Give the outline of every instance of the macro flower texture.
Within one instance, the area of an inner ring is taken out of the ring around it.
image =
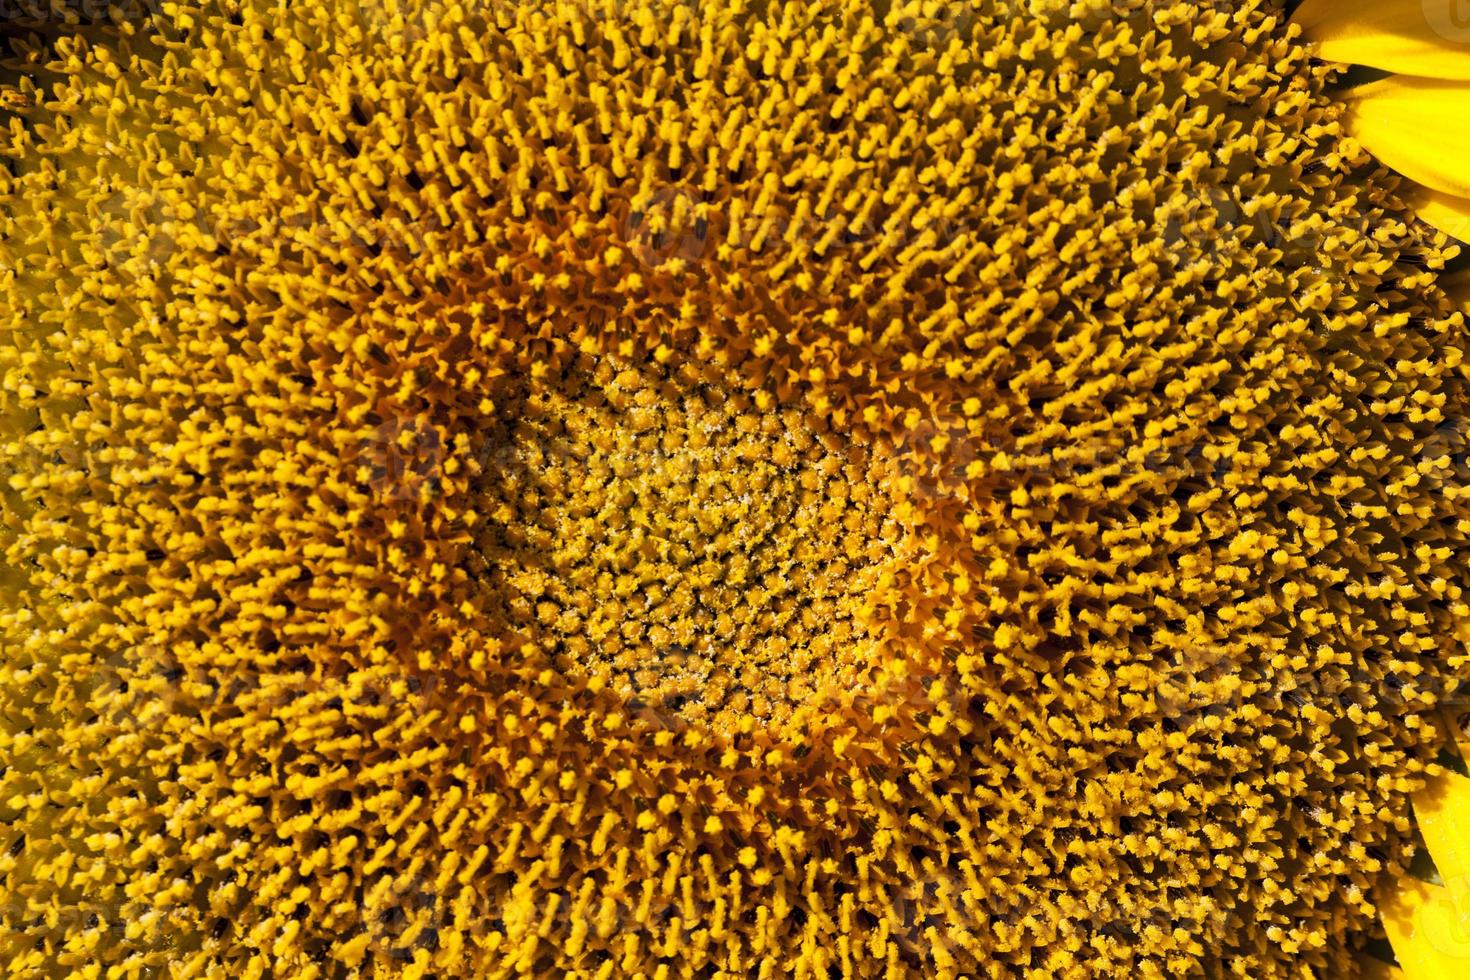
[[[879,978],[1470,977],[1470,700],[1460,691],[1470,633],[1470,362],[1470,8],[1439,0],[8,0],[0,42],[0,971],[15,978]]]

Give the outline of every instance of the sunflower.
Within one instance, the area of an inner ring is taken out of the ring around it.
[[[1465,808],[1459,682],[1469,638],[1465,322],[1454,211],[1470,193],[1446,155],[1463,81],[1394,75],[1362,85],[1344,65],[1404,54],[1424,71],[1455,63],[1454,42],[1364,6],[1286,8],[1280,0],[985,0],[178,0],[156,9],[36,7],[10,38],[0,142],[0,752],[0,959],[12,976],[448,977],[1354,976],[1393,971],[1386,939],[1409,975],[1455,976]]]

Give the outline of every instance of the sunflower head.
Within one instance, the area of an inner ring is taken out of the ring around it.
[[[968,976],[1346,975],[1375,927],[1374,887],[1413,853],[1408,800],[1433,775],[1465,650],[1464,316],[1452,291],[1459,246],[1415,217],[1416,192],[1371,135],[1376,105],[1406,105],[1402,81],[1345,99],[1277,1],[1029,3],[337,0],[220,0],[64,28],[15,49],[0,156],[0,373],[0,603],[4,949],[13,971],[183,975]]]

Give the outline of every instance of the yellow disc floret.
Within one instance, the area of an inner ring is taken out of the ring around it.
[[[48,24],[5,59],[0,156],[0,959],[8,976],[1124,977],[1349,975],[1376,919],[1372,888],[1412,855],[1409,797],[1434,776],[1468,626],[1465,321],[1444,285],[1460,273],[1455,245],[1413,218],[1402,182],[1368,156],[1279,0],[946,3],[924,0],[179,0],[144,18]]]
[[[883,570],[901,568],[903,531],[890,516],[894,462],[886,464],[793,409],[761,412],[751,394],[722,388],[686,363],[676,370],[625,368],[606,360],[574,368],[552,387],[535,386],[506,405],[513,424],[487,436],[483,497],[493,516],[482,525],[470,566],[485,583],[476,605],[505,611],[504,631],[530,637],[570,676],[601,677],[637,714],[667,724],[700,723],[715,732],[736,733],[742,720],[789,723],[794,707],[834,708],[881,667],[866,619]]]

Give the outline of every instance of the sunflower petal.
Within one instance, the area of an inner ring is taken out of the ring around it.
[[[1450,980],[1470,974],[1470,935],[1459,922],[1456,895],[1451,888],[1432,884],[1406,875],[1393,884],[1391,893],[1380,905],[1381,917],[1390,943],[1399,962],[1404,980]]]
[[[1436,78],[1470,80],[1470,24],[1461,25],[1456,17],[1455,0],[1306,0],[1291,17],[1317,46],[1318,55],[1327,60],[1365,65],[1386,70]]]
[[[1447,882],[1462,881],[1470,891],[1470,780],[1453,772],[1448,772],[1432,780],[1414,799],[1415,817],[1426,845],[1442,878]]]
[[[1422,220],[1461,242],[1470,242],[1470,199],[1448,194],[1421,186],[1407,196],[1411,207]]]
[[[1347,121],[1351,133],[1386,165],[1432,189],[1450,195],[1470,198],[1470,83],[1396,75],[1352,91],[1348,100],[1349,113]]]

